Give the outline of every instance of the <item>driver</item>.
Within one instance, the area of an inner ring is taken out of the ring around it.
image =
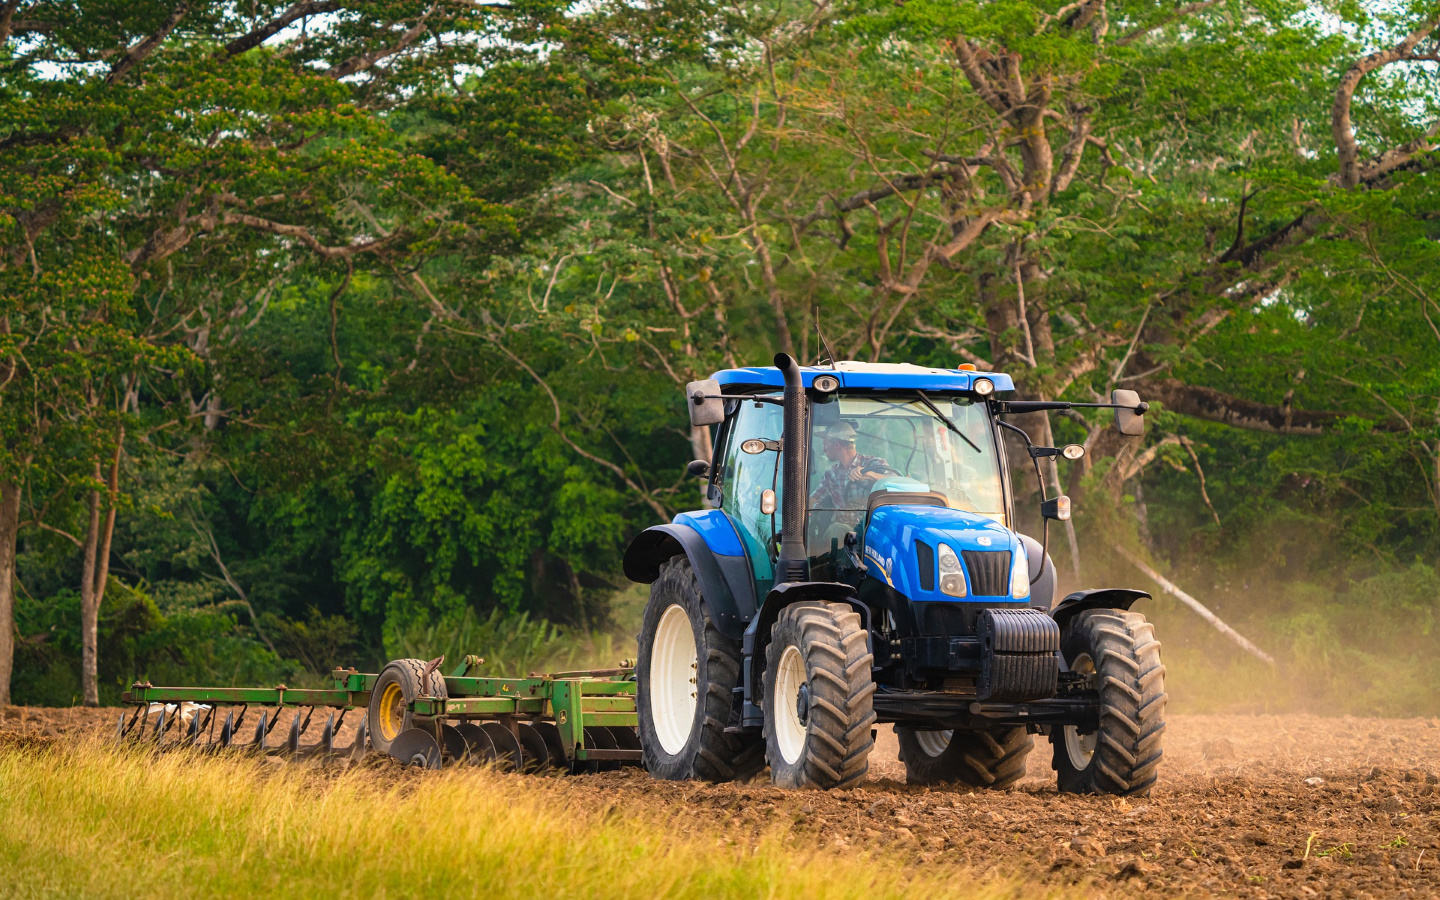
[[[874,481],[895,471],[883,458],[859,454],[855,446],[856,432],[850,424],[842,422],[827,429],[823,436],[823,450],[825,455],[833,464],[823,475],[818,488],[810,496],[811,508],[841,509],[846,507],[845,490],[847,484]]]

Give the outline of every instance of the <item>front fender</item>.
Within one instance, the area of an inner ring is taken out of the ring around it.
[[[1091,589],[1074,592],[1065,597],[1051,612],[1062,632],[1071,618],[1081,612],[1092,609],[1114,609],[1129,610],[1136,600],[1152,598],[1148,592],[1132,589],[1109,588],[1111,589]]]
[[[729,639],[740,641],[746,624],[754,615],[756,606],[754,581],[746,557],[716,553],[696,529],[687,524],[671,523],[648,528],[632,541],[623,557],[623,569],[627,578],[638,583],[652,584],[658,577],[660,566],[674,557],[683,554],[688,558],[699,582],[702,597],[718,629]]]

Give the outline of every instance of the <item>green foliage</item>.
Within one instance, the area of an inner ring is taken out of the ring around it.
[[[1434,562],[1440,549],[1440,274],[1434,156],[1420,151],[1354,189],[1340,184],[1331,116],[1341,73],[1434,15],[1418,7],[1232,0],[1198,9],[1148,1],[780,4],[762,9],[677,0],[653,4],[355,2],[256,38],[289,4],[190,3],[176,32],[165,31],[170,3],[21,4],[0,67],[0,483],[23,483],[17,695],[62,702],[74,692],[77,593],[92,509],[113,505],[97,469],[120,446],[118,518],[101,628],[106,691],[138,672],[226,682],[302,676],[393,655],[485,654],[495,670],[610,661],[621,553],[637,530],[700,502],[682,470],[706,435],[687,431],[678,386],[724,366],[760,363],[786,342],[807,362],[818,358],[817,315],[839,357],[951,366],[963,358],[1012,372],[1025,395],[1090,400],[1127,385],[1156,400],[1145,445],[1119,445],[1098,415],[1053,419],[1056,439],[1088,442],[1091,467],[1068,473],[1088,579],[1131,580],[1106,549],[1119,535],[1284,658],[1298,703],[1405,711],[1432,689]],[[1417,143],[1440,115],[1433,68],[1401,62],[1364,78],[1351,105],[1362,164]],[[1240,667],[1169,611],[1183,666]],[[1033,531],[1034,484],[1016,476],[1022,524]],[[150,53],[120,72],[121,52],[158,33]],[[976,88],[989,82],[1028,99],[1017,107]]]

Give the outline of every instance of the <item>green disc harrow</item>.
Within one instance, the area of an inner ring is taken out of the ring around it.
[[[116,739],[156,745],[320,759],[359,759],[369,752],[384,752],[410,765],[432,768],[458,764],[492,764],[504,770],[589,772],[641,764],[632,663],[627,659],[618,667],[515,678],[479,676],[483,658],[469,656],[449,674],[441,674],[442,660],[393,660],[378,674],[361,673],[353,668],[333,670],[329,688],[165,687],[137,681],[122,698],[134,711],[122,713],[116,727]],[[347,716],[361,717],[354,738],[347,746],[336,744]],[[271,735],[288,715],[284,739]],[[312,736],[312,721],[320,727],[318,741]]]

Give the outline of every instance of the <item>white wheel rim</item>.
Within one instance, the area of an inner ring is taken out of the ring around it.
[[[1063,727],[1062,735],[1065,749],[1072,767],[1078,771],[1082,771],[1089,767],[1098,744],[1098,730],[1087,734],[1081,734],[1076,726],[1068,725]],[[1094,662],[1088,654],[1083,653],[1078,655],[1071,665],[1072,671],[1092,677],[1095,673]]]
[[[805,663],[798,648],[791,645],[786,647],[777,667],[776,684],[771,700],[770,715],[773,719],[777,743],[782,757],[787,764],[794,764],[801,758],[808,728],[801,722],[798,709],[799,691],[806,681]]]
[[[953,730],[944,730],[940,731],[916,731],[914,735],[919,748],[928,756],[932,758],[938,758],[947,750],[953,737]]]
[[[681,605],[675,604],[667,608],[661,617],[652,646],[649,687],[651,713],[661,747],[668,755],[677,755],[686,747],[693,727],[697,705],[696,685],[698,662],[695,638],[689,615]]]

